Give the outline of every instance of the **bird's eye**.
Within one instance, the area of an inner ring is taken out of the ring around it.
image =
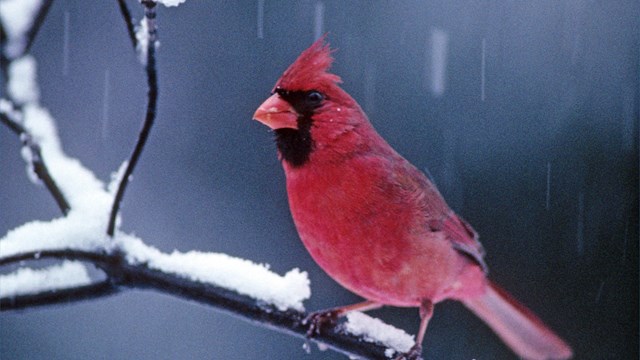
[[[306,94],[305,98],[305,102],[307,106],[315,107],[320,105],[324,99],[324,98],[323,94],[317,91],[310,91]]]

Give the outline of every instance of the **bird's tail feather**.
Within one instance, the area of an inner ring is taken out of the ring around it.
[[[549,328],[532,312],[506,292],[494,284],[490,283],[484,295],[464,301],[465,306],[480,318],[517,354],[524,359],[537,360],[560,359],[568,359],[572,357],[572,351],[569,345],[565,342]]]

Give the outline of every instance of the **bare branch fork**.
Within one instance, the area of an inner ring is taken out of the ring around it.
[[[138,41],[129,10],[123,0],[117,0],[134,49],[145,45],[145,68],[148,86],[146,114],[134,148],[117,187],[108,220],[106,245],[90,248],[85,248],[72,245],[56,248],[45,247],[3,254],[0,250],[0,266],[22,266],[24,261],[36,261],[44,259],[69,260],[93,265],[104,272],[104,278],[83,284],[0,297],[0,311],[10,311],[50,305],[68,304],[117,294],[128,289],[151,289],[166,294],[197,302],[229,313],[255,324],[305,339],[309,326],[303,321],[308,315],[304,312],[292,309],[283,310],[273,305],[230,289],[189,277],[182,273],[155,268],[147,262],[131,259],[120,243],[122,233],[116,228],[116,220],[126,188],[148,138],[155,119],[158,94],[158,85],[155,53],[157,36],[155,0],[141,0],[144,9],[148,41]],[[57,203],[65,218],[70,217],[71,205],[51,175],[43,159],[38,141],[22,123],[24,113],[21,105],[9,97],[0,103],[0,122],[21,138],[23,146],[30,150],[33,169]],[[352,334],[341,324],[329,324],[323,331],[312,339],[346,355],[374,359],[386,358],[389,347]],[[37,11],[32,25],[26,33],[27,42],[19,55],[9,57],[2,51],[0,67],[9,84],[8,69],[13,61],[27,54],[53,0],[44,0]],[[0,23],[0,38],[3,50],[7,41],[7,35]],[[8,94],[5,88],[2,94]]]
[[[112,238],[114,234],[116,218],[128,183],[142,152],[148,138],[155,119],[158,93],[158,86],[155,56],[155,52],[157,37],[156,23],[155,19],[156,15],[155,10],[156,2],[152,0],[142,0],[145,10],[145,20],[147,24],[147,35],[145,67],[148,85],[148,101],[146,114],[143,125],[138,137],[138,140],[127,164],[124,174],[120,180],[117,192],[113,202],[107,230],[107,234]],[[131,39],[131,18],[126,6],[121,0],[120,7],[128,29]]]

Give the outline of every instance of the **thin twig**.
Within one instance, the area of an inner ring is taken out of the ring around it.
[[[19,123],[10,118],[5,112],[1,111],[0,112],[0,121],[8,127],[15,134],[19,136],[23,135],[22,134],[27,132],[27,130]]]
[[[50,291],[37,294],[0,298],[0,311],[10,311],[46,305],[69,304],[84,300],[109,296],[128,289],[147,289],[193,301],[212,307],[258,325],[306,340],[308,325],[303,323],[308,314],[293,310],[283,311],[231,290],[193,280],[177,275],[150,268],[145,264],[131,264],[126,262],[121,254],[96,253],[73,250],[56,250],[24,253],[0,259],[0,266],[10,265],[33,259],[60,259],[81,261],[91,263],[104,271],[108,279],[100,283],[59,290],[59,295]],[[385,359],[385,346],[367,342],[360,337],[347,333],[340,324],[327,324],[322,333],[314,337],[312,341],[327,345],[336,351],[352,356],[371,359]]]
[[[7,73],[8,67],[8,60],[5,55],[5,51],[8,39],[7,36],[6,31],[1,21],[0,23],[0,70],[4,79],[7,80],[8,71]],[[6,84],[5,89],[6,91]]]
[[[117,192],[113,202],[107,230],[107,234],[112,237],[115,231],[115,223],[126,188],[148,138],[155,119],[157,103],[158,93],[157,73],[155,59],[155,49],[157,37],[155,22],[155,8],[156,4],[155,1],[143,0],[142,3],[145,7],[145,17],[148,27],[148,34],[146,66],[145,65],[148,85],[148,98],[147,109],[143,126],[138,136],[138,140],[127,164],[124,174],[120,180]]]
[[[136,38],[134,26],[131,14],[126,4],[125,0],[118,0],[119,7],[127,28],[128,35],[135,51],[137,47],[137,38]]]
[[[64,215],[67,215],[70,210],[70,205],[50,174],[41,154],[41,150],[39,145],[33,138],[33,137],[23,125],[12,119],[4,112],[0,112],[0,121],[8,127],[8,128],[21,138],[22,144],[30,150],[31,154],[31,162],[34,172],[43,183],[47,189],[51,194]]]
[[[53,0],[44,0],[40,8],[37,13],[32,26],[27,33],[27,42],[23,54],[27,53],[30,49],[40,28],[44,21],[53,2]]]

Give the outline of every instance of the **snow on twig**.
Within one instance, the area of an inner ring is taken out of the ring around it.
[[[34,174],[36,176],[29,176],[33,182],[38,182],[34,178],[40,179],[50,192],[64,215],[68,214],[70,207],[66,199],[51,176],[42,158],[40,147],[38,143],[33,140],[33,137],[21,123],[18,119],[22,119],[22,113],[16,110],[11,102],[4,99],[0,99],[0,121],[8,127],[8,128],[21,138],[23,146],[22,156],[28,161],[28,166],[27,173],[30,175]]]
[[[122,235],[119,239],[121,243],[120,250],[123,251],[128,262],[134,264],[141,263],[146,264],[149,268],[179,275],[194,281],[208,283],[232,290],[258,300],[274,305],[282,311],[289,309],[304,311],[303,301],[310,297],[310,291],[309,280],[306,273],[296,269],[291,270],[283,276],[278,275],[269,270],[267,265],[256,264],[248,260],[233,257],[220,253],[207,253],[196,251],[192,251],[185,253],[175,251],[170,254],[165,254],[135,238]]]
[[[13,99],[16,104],[21,105],[32,102],[37,102],[39,99],[39,91],[36,80],[36,60],[31,56],[27,55],[12,61],[8,68],[8,77],[9,81],[7,87],[7,94]]]
[[[21,56],[28,51],[38,30],[44,19],[53,0],[4,0],[0,2],[0,22],[7,38],[3,44],[3,50],[1,56],[3,64],[8,59],[14,59]]]
[[[48,113],[38,105],[39,97],[39,89],[37,83],[36,71],[37,67],[35,59],[28,54],[8,62],[6,72],[8,79],[6,86],[7,94],[12,101],[5,99],[0,99],[0,121],[7,126],[20,137],[23,145],[22,154],[27,164],[27,171],[31,180],[36,183],[40,180],[45,185],[56,201],[63,214],[67,214],[70,209],[70,205],[50,173],[41,153],[41,145],[30,130],[31,123],[46,120]],[[59,150],[59,141],[52,140],[47,145],[51,145],[55,150]],[[60,151],[54,151],[49,153],[54,157]]]
[[[57,265],[42,269],[36,270],[28,268],[22,268],[13,273],[6,275],[0,275],[0,298],[42,292],[50,290],[56,290],[80,286],[90,284],[91,280],[85,266],[78,262],[64,261],[61,265]]]
[[[113,241],[106,240],[99,227],[80,226],[81,222],[99,222],[88,218],[76,218],[73,211],[69,216],[47,222],[34,221],[26,224],[10,232],[0,240],[0,263],[4,264],[9,260],[21,261],[25,259],[24,253],[36,257],[73,258],[77,260],[94,260],[86,254],[102,254],[103,260],[97,260],[98,266],[114,272],[109,262],[117,263],[121,261],[128,266],[141,266],[169,274],[173,274],[193,282],[212,285],[242,294],[265,304],[271,304],[281,311],[291,310],[304,311],[303,302],[310,297],[309,281],[306,273],[294,268],[283,276],[270,271],[266,265],[256,264],[248,260],[232,257],[227,254],[192,251],[185,253],[175,251],[170,254],[163,253],[133,236],[119,232]]]
[[[378,319],[369,316],[361,312],[356,311],[346,314],[347,320],[344,325],[346,332],[355,335],[363,337],[365,341],[370,342],[379,343],[384,345],[391,349],[402,352],[407,352],[415,343],[414,337],[399,329],[385,323]],[[393,352],[386,352],[390,358]]]
[[[178,6],[186,1],[187,0],[156,0],[157,2],[162,4],[167,7],[173,7]]]
[[[33,27],[33,23],[36,18],[36,14],[42,5],[42,0],[5,0],[0,3],[0,19],[6,32],[7,40],[3,53],[8,58],[14,58],[21,55],[24,51],[27,45],[27,33]]]

